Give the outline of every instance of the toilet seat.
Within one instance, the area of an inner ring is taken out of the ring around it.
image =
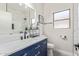
[[[54,44],[50,43],[47,43],[47,47],[50,48],[54,48]]]

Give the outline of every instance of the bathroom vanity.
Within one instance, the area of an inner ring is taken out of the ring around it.
[[[12,54],[9,56],[46,56],[47,54],[47,43],[46,45],[47,41],[45,38],[44,40],[43,40],[32,45],[28,47],[26,47],[23,49]]]
[[[0,46],[0,53],[1,55],[12,56],[47,56],[47,38],[44,36],[37,36],[39,37],[32,38],[21,40],[19,40],[12,42],[1,45]]]
[[[1,18],[0,23],[1,21],[0,26],[0,40],[1,38],[0,43],[1,43],[0,46],[0,55],[11,56],[47,56],[47,37],[46,37],[43,35],[38,36],[40,33],[40,29],[39,22],[37,22],[36,13],[35,9],[33,9],[28,6],[27,6],[26,10],[24,7],[24,9],[20,6],[18,5],[20,4],[9,4],[5,5],[9,7],[7,9],[7,7],[5,8],[9,11],[8,12],[0,11],[0,16],[1,14],[0,20]],[[21,9],[23,10],[17,11],[20,10],[16,8],[16,6]],[[28,36],[29,36],[29,38],[25,37]],[[12,9],[10,8],[11,6],[12,8]],[[15,11],[16,9],[16,13]],[[29,31],[29,35],[28,33]],[[15,35],[16,34],[18,35]]]

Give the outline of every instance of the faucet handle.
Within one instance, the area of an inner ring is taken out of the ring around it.
[[[22,41],[23,39],[22,35],[21,37],[20,37]]]

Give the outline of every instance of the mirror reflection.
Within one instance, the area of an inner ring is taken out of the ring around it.
[[[39,34],[39,29],[37,23],[36,16],[36,12],[32,5],[33,4],[29,4],[17,3],[8,3],[6,4],[7,8],[7,12],[13,13],[12,14],[12,33],[21,33],[25,35],[27,34],[25,33],[28,33],[30,37],[38,36]]]

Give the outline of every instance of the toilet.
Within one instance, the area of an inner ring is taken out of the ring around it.
[[[55,45],[51,43],[47,43],[47,44],[48,56],[53,56],[54,46]]]

